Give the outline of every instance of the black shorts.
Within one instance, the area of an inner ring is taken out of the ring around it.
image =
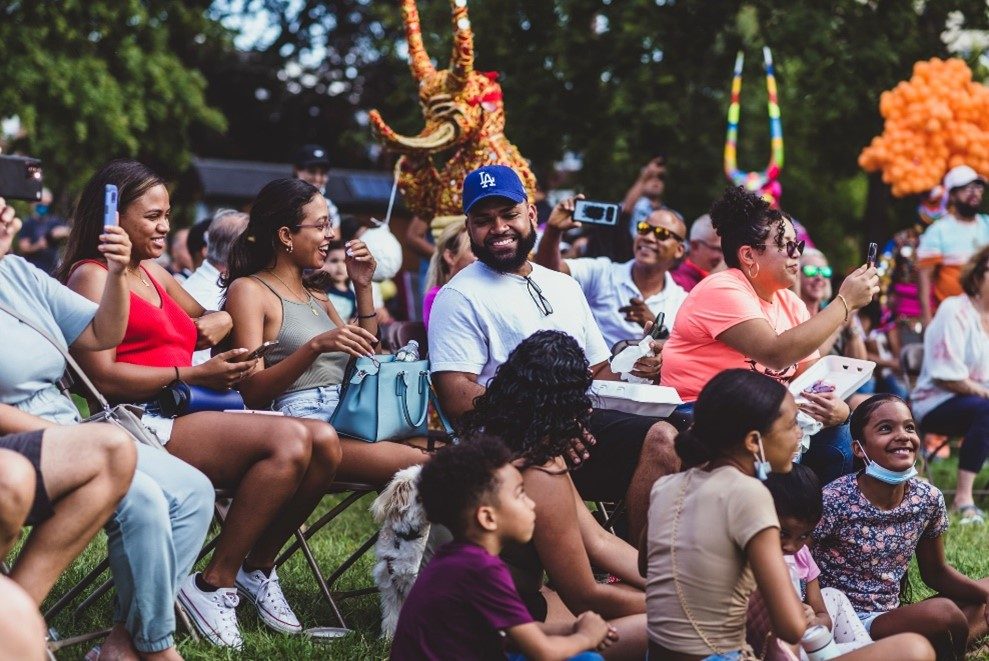
[[[34,525],[43,522],[54,514],[52,503],[45,488],[41,472],[41,458],[43,429],[34,431],[0,436],[0,449],[10,450],[27,458],[34,467],[36,479],[34,501],[25,524]]]
[[[589,430],[597,441],[588,451],[591,456],[571,472],[571,476],[581,497],[587,500],[616,501],[624,498],[638,463],[645,437],[651,427],[662,419],[636,415],[614,410],[594,409],[589,422]]]

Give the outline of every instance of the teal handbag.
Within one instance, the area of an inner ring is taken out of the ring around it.
[[[452,429],[439,407],[431,384],[428,360],[396,361],[394,355],[378,355],[372,357],[361,357],[351,360],[345,372],[339,403],[329,421],[341,435],[369,442],[405,439],[418,436],[426,436],[428,432],[428,408],[432,400],[448,433],[452,434]]]

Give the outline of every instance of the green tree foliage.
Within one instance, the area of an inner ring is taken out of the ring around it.
[[[722,172],[722,152],[734,54],[741,47],[747,54],[739,151],[739,167],[758,171],[768,162],[769,146],[761,47],[769,44],[776,59],[787,161],[782,177],[784,206],[805,222],[814,237],[843,265],[857,259],[859,241],[881,237],[914,220],[913,201],[893,202],[878,177],[867,178],[855,164],[860,149],[881,130],[878,95],[909,76],[914,61],[947,54],[942,35],[953,13],[960,12],[966,29],[984,29],[988,10],[982,0],[900,2],[889,0],[787,0],[470,0],[478,69],[499,71],[505,94],[509,134],[543,179],[566,150],[582,155],[583,167],[572,183],[593,197],[618,199],[646,160],[663,151],[671,161],[668,202],[691,218],[704,212],[727,183]],[[350,110],[336,112],[333,122],[297,111],[290,126],[337,149],[340,164],[367,167],[370,134],[353,113],[377,106],[396,129],[412,134],[422,126],[413,82],[402,59],[403,36],[399,1],[335,0],[249,0],[243,3],[249,13],[266,8],[283,16],[273,43],[262,53],[267,62],[284,62],[316,44],[328,48],[327,62],[313,71],[327,83],[357,62],[358,73],[338,100]],[[426,47],[437,64],[446,65],[451,33],[447,1],[419,2]],[[979,53],[964,54],[974,65]]]
[[[205,13],[210,3],[202,0],[23,0],[4,3],[0,10],[0,78],[4,87],[0,99],[0,117],[19,116],[25,133],[12,147],[43,159],[48,184],[60,192],[76,191],[100,164],[113,157],[134,156],[156,167],[163,174],[172,178],[187,166],[192,149],[191,132],[195,126],[218,132],[226,127],[222,113],[208,105],[205,98],[206,80],[191,64],[207,50],[229,50],[229,34]]]

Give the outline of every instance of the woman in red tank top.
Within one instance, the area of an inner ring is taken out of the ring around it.
[[[150,414],[151,426],[168,437],[166,450],[204,472],[217,488],[235,489],[234,499],[209,566],[181,582],[178,596],[201,633],[214,644],[239,648],[241,641],[235,614],[238,590],[250,598],[266,625],[286,633],[299,633],[302,628],[282,594],[274,568],[276,553],[319,503],[341,460],[340,444],[334,429],[326,423],[265,415],[204,412],[167,420]],[[73,290],[98,301],[108,272],[97,250],[103,219],[103,193],[106,183],[118,186],[120,223],[133,244],[131,265],[127,270],[131,295],[131,310],[124,342],[115,350],[76,353],[76,358],[109,399],[122,402],[149,402],[177,377],[187,383],[217,389],[231,389],[255,368],[255,362],[237,362],[249,349],[239,348],[224,352],[201,365],[191,366],[192,350],[212,347],[228,335],[233,324],[227,313],[204,310],[156,260],[164,251],[169,228],[169,195],[161,179],[140,163],[122,160],[109,163],[89,181],[80,199],[59,277]]]

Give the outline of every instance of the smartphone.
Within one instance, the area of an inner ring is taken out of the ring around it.
[[[36,202],[42,198],[42,172],[40,160],[28,157],[5,155],[0,155],[0,197],[10,200],[15,199]]]
[[[655,340],[663,340],[669,338],[669,330],[664,326],[665,318],[665,313],[661,311],[657,315],[653,323],[653,325],[650,331],[650,336]]]
[[[867,265],[873,268],[876,264],[878,250],[878,243],[873,242],[868,245],[867,260]]]
[[[240,358],[237,362],[246,362],[262,358],[275,346],[279,344],[278,340],[271,340],[265,342],[254,350]]]
[[[612,226],[616,225],[619,217],[620,208],[617,204],[588,200],[576,200],[573,215],[573,219],[578,222]]]
[[[116,186],[108,183],[105,187],[104,208],[104,227],[117,225],[117,214],[118,190]]]

